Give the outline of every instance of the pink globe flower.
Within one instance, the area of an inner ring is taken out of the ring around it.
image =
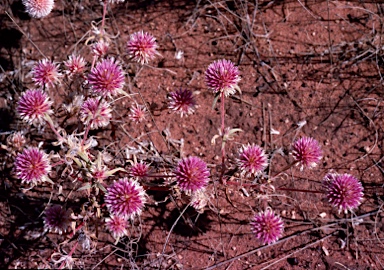
[[[118,62],[113,58],[108,59],[104,59],[100,62],[93,68],[88,77],[89,84],[91,85],[92,90],[96,93],[100,94],[103,96],[114,96],[118,94],[122,89],[124,85],[124,74],[121,67]]]
[[[239,158],[237,159],[237,163],[241,171],[241,174],[248,176],[255,175],[259,175],[268,165],[268,159],[263,149],[259,146],[254,144],[250,145],[243,145],[239,152]]]
[[[180,160],[177,166],[174,171],[177,183],[180,189],[181,190],[187,193],[195,192],[203,188],[207,185],[209,181],[210,173],[205,162],[197,157],[193,156]]]
[[[127,49],[130,57],[135,61],[139,63],[144,64],[148,63],[150,60],[154,59],[157,54],[158,54],[157,49],[157,44],[155,38],[150,34],[142,31],[130,34],[130,39],[127,44]]]
[[[95,129],[107,126],[112,118],[111,110],[109,104],[105,101],[102,100],[101,102],[99,98],[90,98],[85,101],[82,106],[80,110],[80,120],[86,125],[90,125],[90,129]]]
[[[106,226],[110,232],[111,232],[113,237],[116,239],[118,239],[126,235],[127,235],[127,231],[128,223],[127,219],[120,216],[113,216],[113,215],[109,218],[105,218]]]
[[[232,62],[228,60],[222,59],[223,60],[218,60],[209,65],[206,71],[205,76],[205,80],[208,87],[213,90],[214,93],[223,92],[227,96],[231,95],[238,91],[240,92],[240,88],[238,86],[238,82],[240,81],[239,70]]]
[[[102,39],[101,40],[92,45],[92,51],[93,55],[98,56],[96,57],[101,57],[107,54],[107,53],[109,49],[109,43],[106,41]]]
[[[71,217],[71,211],[66,209],[59,205],[54,205],[45,210],[45,214],[44,223],[45,227],[51,231],[57,232],[61,234],[67,230],[70,225]]]
[[[70,76],[77,74],[81,74],[84,73],[86,64],[86,62],[83,57],[76,55],[72,54],[74,55],[69,56],[68,60],[64,62],[64,64],[67,68],[68,70],[65,72]]]
[[[15,171],[18,178],[22,180],[22,183],[27,183],[33,186],[41,182],[48,180],[48,173],[51,171],[51,167],[48,155],[42,151],[35,147],[30,148],[26,148],[23,152],[18,154],[15,160],[14,167],[15,165]]]
[[[41,59],[32,69],[32,79],[38,87],[49,87],[54,85],[55,84],[60,82],[59,78],[63,75],[59,72],[58,67],[59,69],[58,65],[47,59]]]
[[[323,185],[326,190],[327,197],[329,202],[333,207],[337,207],[340,213],[342,211],[347,212],[348,210],[352,210],[356,208],[361,204],[363,197],[363,187],[359,180],[353,176],[349,174],[327,174],[323,180]]]
[[[180,89],[170,93],[168,98],[169,102],[169,103],[168,107],[177,113],[181,115],[182,118],[184,114],[185,115],[192,114],[195,110],[196,106],[196,102],[192,92],[190,90],[184,89]]]
[[[146,194],[142,186],[139,185],[138,182],[130,180],[127,177],[115,182],[107,189],[107,193],[105,197],[105,201],[108,208],[111,214],[116,216],[120,216],[124,218],[132,218],[137,215],[140,215],[146,201]]]
[[[141,161],[141,162],[135,164],[131,167],[129,172],[130,176],[138,178],[144,178],[148,176],[149,174],[149,169],[150,169],[149,165],[144,162]]]
[[[282,236],[284,228],[284,224],[281,218],[277,215],[271,209],[266,209],[268,210],[257,213],[254,217],[251,223],[253,233],[255,234],[256,238],[264,244],[270,244],[275,242]]]
[[[52,11],[54,4],[54,0],[22,0],[22,2],[26,9],[26,12],[32,17],[37,18],[41,18],[46,16]]]
[[[54,112],[50,108],[52,104],[47,94],[41,90],[27,90],[21,97],[18,103],[17,109],[16,109],[21,119],[31,124],[36,125],[44,123],[44,118],[48,115],[52,114]]]
[[[298,164],[301,164],[301,170],[304,167],[312,168],[316,166],[320,161],[322,157],[322,152],[320,147],[318,141],[310,137],[303,137],[297,140],[296,140],[292,148],[292,154],[296,162],[297,160]]]
[[[136,104],[130,108],[130,112],[128,116],[130,120],[136,123],[137,123],[141,122],[145,120],[147,116],[147,111],[145,106]]]

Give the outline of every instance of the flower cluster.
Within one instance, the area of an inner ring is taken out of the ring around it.
[[[155,38],[151,34],[141,31],[131,34],[130,39],[127,43],[127,49],[130,56],[133,60],[139,63],[143,64],[147,64],[150,60],[154,59],[157,54],[158,54],[157,49],[157,44]]]
[[[103,39],[101,39],[101,40],[92,45],[92,52],[94,56],[101,57],[107,54],[107,53],[109,49],[109,43]]]
[[[51,107],[52,103],[49,99],[47,94],[41,90],[32,89],[26,91],[21,97],[18,103],[17,109],[18,115],[19,113],[21,119],[29,123],[34,125],[43,124],[46,116],[52,114],[53,112],[50,107]]]
[[[90,129],[95,129],[107,126],[112,118],[111,110],[109,104],[105,101],[101,100],[98,98],[90,98],[85,101],[82,106],[80,110],[80,120],[86,125],[90,125]]]
[[[251,144],[253,145],[247,145],[242,147],[239,152],[239,157],[237,161],[239,167],[242,175],[248,175],[246,176],[256,175],[260,174],[268,165],[268,159],[263,149],[257,145]]]
[[[168,107],[177,113],[181,115],[182,118],[184,114],[185,115],[192,114],[195,110],[196,106],[196,102],[192,92],[190,90],[184,89],[180,89],[170,93],[168,99],[169,103]]]
[[[45,210],[45,216],[44,221],[45,227],[51,231],[53,231],[57,232],[61,234],[67,230],[67,229],[70,225],[71,215],[71,211],[66,209],[59,205],[54,205]]]
[[[258,239],[264,244],[270,244],[275,242],[282,236],[284,228],[284,224],[281,218],[277,215],[272,210],[268,209],[258,213],[254,216],[252,223],[251,221],[252,230],[256,237]]]
[[[296,162],[297,160],[298,164],[301,164],[301,168],[306,167],[311,168],[317,166],[317,165],[320,161],[322,157],[322,152],[318,142],[314,139],[310,137],[303,137],[295,141],[295,142],[292,148],[292,154]]]
[[[51,61],[47,59],[42,59],[33,67],[32,72],[32,79],[35,83],[38,86],[42,88],[43,87],[50,87],[60,82],[59,80],[62,75],[59,71],[59,66]]]
[[[140,178],[144,178],[148,176],[149,174],[149,169],[150,169],[149,165],[144,162],[141,161],[141,162],[135,164],[131,167],[129,172],[132,177]]]
[[[22,0],[22,2],[25,7],[28,14],[32,17],[37,18],[41,18],[46,16],[52,11],[54,4],[54,0]]]
[[[24,182],[29,184],[33,186],[43,181],[48,180],[48,174],[51,170],[50,162],[47,154],[35,147],[31,147],[30,148],[26,148],[23,152],[17,155],[16,159],[14,164],[17,177]]]
[[[227,96],[233,95],[236,91],[240,91],[238,84],[240,80],[240,74],[238,69],[232,62],[228,60],[222,59],[223,60],[218,60],[209,65],[206,71],[205,76],[205,80],[208,87],[213,90],[214,93],[223,92]]]
[[[141,122],[145,120],[147,116],[147,111],[145,106],[143,105],[135,104],[130,108],[130,112],[128,116],[130,120],[136,123],[137,123]]]
[[[142,186],[138,182],[131,180],[127,178],[123,178],[115,182],[107,189],[107,193],[105,197],[105,201],[107,206],[109,210],[112,215],[127,218],[132,218],[137,215],[140,215],[146,201],[146,195],[144,190]]]
[[[105,222],[108,229],[112,234],[112,236],[116,239],[120,239],[118,238],[122,237],[127,234],[127,230],[128,222],[126,218],[120,216],[116,216],[112,215],[111,217],[105,219]]]
[[[361,204],[363,197],[363,192],[364,190],[359,180],[353,176],[349,174],[337,174],[331,173],[327,174],[323,180],[323,185],[326,190],[327,197],[331,205],[338,208],[339,212],[344,211],[352,210],[356,208]]]
[[[67,68],[68,70],[65,72],[70,76],[77,74],[81,74],[84,72],[86,64],[86,62],[83,57],[76,55],[72,55],[70,56],[69,56],[68,60],[64,62],[64,64]]]
[[[91,71],[88,77],[88,81],[91,87],[94,92],[103,96],[114,96],[118,94],[125,84],[124,79],[124,73],[118,61],[113,58],[108,59],[104,59],[95,66]]]
[[[187,193],[195,192],[203,188],[208,184],[210,175],[207,165],[204,161],[197,157],[191,156],[192,157],[185,158],[179,161],[177,166],[174,171],[175,177],[176,175],[176,180],[178,185],[181,190]]]

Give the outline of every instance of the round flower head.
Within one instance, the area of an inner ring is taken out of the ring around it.
[[[57,232],[61,234],[66,231],[70,224],[71,217],[71,211],[66,209],[59,205],[54,205],[49,208],[45,210],[45,216],[44,221],[45,227],[51,231],[53,231]]]
[[[245,146],[243,144],[243,146],[239,151],[239,157],[237,161],[239,167],[242,175],[250,176],[253,175],[257,175],[261,173],[268,165],[268,160],[266,155],[263,149],[257,145],[252,144],[252,145],[247,144],[249,145]]]
[[[50,108],[52,104],[47,94],[41,90],[27,90],[21,97],[18,103],[17,110],[19,114],[21,119],[29,123],[34,125],[43,124],[45,116],[53,113]]]
[[[23,148],[26,143],[26,139],[22,132],[17,132],[10,134],[7,138],[7,145],[11,148],[19,151]]]
[[[338,208],[340,213],[342,211],[347,212],[347,210],[352,210],[356,208],[360,205],[363,198],[363,189],[361,182],[353,176],[349,174],[327,174],[323,181],[323,186],[325,187],[328,200],[331,205]]]
[[[38,87],[47,87],[52,86],[57,83],[59,83],[59,79],[62,75],[58,70],[58,65],[47,59],[42,59],[33,67],[32,72],[32,79]]]
[[[168,107],[181,115],[182,118],[184,114],[185,115],[191,114],[195,111],[196,103],[193,94],[190,90],[184,89],[180,89],[170,93],[168,98],[169,102],[169,103]]]
[[[207,189],[203,188],[198,190],[197,191],[192,193],[191,198],[190,205],[194,208],[200,213],[201,213],[204,211],[204,207],[207,205],[208,201],[208,197],[206,194],[206,190]]]
[[[107,189],[107,193],[105,197],[105,201],[108,208],[111,214],[116,216],[120,216],[126,218],[132,218],[136,215],[140,215],[146,201],[146,195],[144,189],[135,181],[128,180],[126,177],[115,182]]]
[[[85,101],[82,106],[80,110],[80,120],[86,125],[91,125],[90,128],[95,129],[107,126],[112,118],[111,110],[108,103],[105,101],[100,101],[99,98],[90,98]]]
[[[133,60],[138,62],[142,64],[148,63],[151,60],[158,54],[157,49],[157,44],[155,39],[151,34],[141,31],[131,34],[130,39],[127,44],[127,49],[130,56]]]
[[[67,68],[68,70],[65,72],[70,76],[76,74],[81,74],[84,72],[86,64],[86,62],[83,57],[76,55],[71,55],[68,60],[64,62],[64,64]]]
[[[37,18],[41,18],[46,16],[52,11],[54,4],[54,0],[22,0],[22,2],[26,9],[26,12],[32,17]]]
[[[102,39],[101,40],[92,45],[92,51],[93,55],[98,56],[96,57],[101,57],[107,54],[107,53],[109,49],[109,43],[106,41]]]
[[[35,185],[39,183],[48,179],[48,174],[51,170],[50,162],[47,154],[35,147],[30,148],[26,148],[23,152],[18,154],[15,160],[14,164],[17,177],[22,180],[22,181],[31,185]]]
[[[256,214],[251,222],[252,230],[256,237],[258,239],[264,244],[270,244],[275,242],[281,237],[283,232],[284,226],[282,219],[271,210],[267,209],[266,211],[263,211]]]
[[[144,178],[148,176],[149,174],[149,165],[143,162],[141,162],[134,164],[130,169],[130,176],[138,178]]]
[[[112,234],[112,236],[116,239],[120,239],[118,238],[122,237],[127,234],[127,231],[128,223],[127,219],[120,216],[113,216],[113,215],[109,218],[107,218],[105,219],[106,225],[108,229]]]
[[[322,157],[322,152],[320,147],[318,141],[310,137],[303,137],[295,141],[295,142],[292,148],[292,154],[295,160],[300,164],[301,164],[301,170],[305,167],[311,168],[317,166],[317,165],[320,161]]]
[[[135,105],[130,108],[130,112],[128,116],[131,121],[138,123],[143,121],[146,119],[147,113],[146,107],[142,105],[135,104]]]
[[[186,158],[179,161],[178,165],[174,171],[175,177],[176,175],[176,180],[180,189],[188,193],[195,192],[203,188],[207,185],[209,181],[210,173],[207,167],[206,163],[199,158],[194,156]]]
[[[89,84],[90,84],[94,92],[102,95],[103,96],[114,96],[119,93],[122,89],[124,85],[124,74],[121,67],[118,62],[113,58],[108,59],[104,59],[100,62],[93,68],[88,77]]]
[[[240,81],[239,70],[232,62],[228,60],[222,59],[223,60],[218,60],[209,65],[206,71],[205,76],[205,80],[208,87],[212,89],[214,93],[223,92],[227,96],[231,95],[240,90],[238,86],[238,82]]]

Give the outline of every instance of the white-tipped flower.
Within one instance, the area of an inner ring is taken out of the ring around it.
[[[22,2],[26,9],[26,12],[32,17],[37,18],[41,18],[46,16],[52,11],[54,4],[54,0],[22,0]]]

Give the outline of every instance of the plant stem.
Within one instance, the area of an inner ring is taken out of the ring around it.
[[[105,20],[107,9],[108,0],[106,0],[104,1],[103,10],[102,23],[101,27],[102,31],[104,30]]]
[[[220,178],[220,182],[225,185],[226,183],[226,181],[224,177],[225,169],[225,141],[224,143],[225,137],[225,96],[224,92],[225,91],[221,92],[221,129],[222,139],[223,141],[221,149],[222,161],[222,165]]]
[[[69,257],[68,258],[72,256],[72,255],[76,249],[79,243],[78,241],[77,241],[70,251],[68,255],[65,257]],[[64,260],[60,266],[59,269],[63,269],[64,268],[66,264],[66,260]]]
[[[59,133],[55,127],[52,120],[49,115],[46,115],[45,118],[45,120],[48,124],[53,132],[54,132],[58,139],[59,140],[63,141],[64,139]]]

